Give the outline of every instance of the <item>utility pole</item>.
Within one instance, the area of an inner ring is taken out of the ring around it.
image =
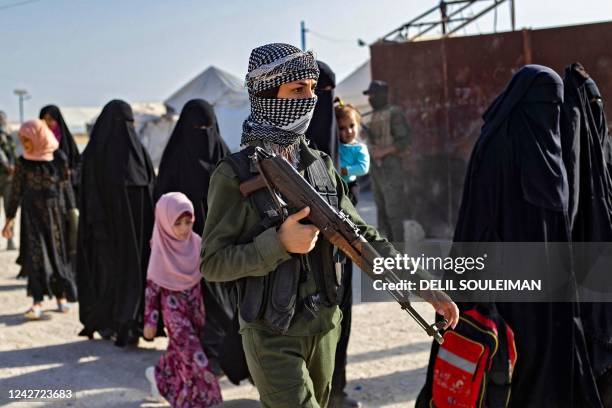
[[[23,124],[24,120],[24,115],[23,102],[28,99],[30,98],[30,96],[27,91],[28,90],[22,89],[14,89],[14,94],[18,96],[19,100],[19,108],[20,120],[20,124]]]
[[[307,30],[305,26],[305,22],[303,20],[300,22],[301,40],[301,47],[302,51],[306,51],[306,34]]]
[[[512,31],[515,31],[515,2],[514,0],[510,0],[511,21]]]

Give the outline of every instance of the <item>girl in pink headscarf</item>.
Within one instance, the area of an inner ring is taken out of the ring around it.
[[[14,220],[18,208],[21,207],[21,238],[20,255],[18,261],[28,279],[27,291],[34,301],[33,306],[26,312],[25,317],[34,321],[48,316],[43,313],[42,304],[45,295],[56,297],[59,312],[69,312],[69,302],[76,302],[76,286],[70,263],[66,222],[68,212],[76,206],[70,181],[66,156],[57,152],[59,143],[44,121],[34,120],[24,123],[20,129],[19,136],[24,152],[16,163],[6,221],[2,234],[8,239],[13,237]]]
[[[154,398],[159,399],[161,394],[173,407],[207,407],[222,403],[222,398],[218,382],[208,365],[208,360],[201,347],[200,339],[204,325],[205,315],[200,283],[199,263],[201,238],[192,231],[194,216],[193,205],[183,193],[174,192],[165,194],[157,202],[155,213],[155,222],[151,246],[151,254],[147,274],[147,285],[145,293],[145,318],[144,335],[145,339],[152,339],[156,334],[160,312],[169,337],[168,348],[156,366],[147,368],[145,375],[151,385],[151,392]]]

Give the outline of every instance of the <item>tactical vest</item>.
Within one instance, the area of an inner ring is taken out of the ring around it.
[[[384,108],[373,112],[371,118],[368,128],[369,128],[369,143],[374,146],[384,148],[395,145],[391,129],[391,124],[393,112],[390,104]]]
[[[310,253],[304,255],[292,254],[290,259],[282,263],[273,271],[262,277],[246,277],[236,281],[234,287],[237,291],[241,319],[247,322],[261,321],[267,328],[276,333],[285,334],[296,317],[300,315],[309,320],[315,317],[321,305],[328,307],[339,304],[342,297],[342,265],[344,258],[337,249],[320,234],[316,244]],[[283,209],[280,213],[270,191],[266,188],[253,192],[246,200],[250,200],[257,209],[261,219],[237,244],[250,243],[257,235],[274,226],[278,227],[287,216],[299,209]],[[306,179],[331,206],[338,209],[339,205],[337,193],[322,158],[318,157],[305,170]],[[241,183],[257,175],[257,170],[249,157],[254,153],[254,147],[248,147],[243,150],[228,156],[225,160],[232,168]],[[300,293],[308,290],[314,280],[314,293]]]

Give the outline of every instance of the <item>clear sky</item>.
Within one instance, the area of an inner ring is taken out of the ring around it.
[[[210,65],[215,65],[243,78],[251,49],[267,42],[288,42],[300,47],[300,21],[304,20],[311,31],[307,35],[307,48],[315,50],[319,59],[327,62],[341,80],[369,57],[369,48],[356,46],[358,37],[370,43],[436,4],[439,0],[312,0],[306,1],[274,0],[0,0],[0,110],[5,110],[12,120],[17,120],[18,105],[13,89],[26,88],[32,96],[26,103],[26,117],[35,116],[42,105],[53,102],[62,106],[101,106],[112,98],[123,98],[129,102],[144,101],[163,101],[182,85]],[[517,27],[544,27],[612,20],[612,0],[581,0],[578,8],[575,0],[516,0]],[[491,15],[469,28],[468,33],[491,32],[494,26]],[[498,30],[509,29],[508,4],[503,4],[498,13]]]

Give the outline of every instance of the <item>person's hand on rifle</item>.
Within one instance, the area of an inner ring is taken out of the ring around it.
[[[458,323],[459,319],[459,310],[457,306],[448,295],[444,292],[436,290],[424,290],[419,292],[419,296],[429,303],[430,303],[437,313],[443,316],[447,323],[443,328],[446,329],[450,328],[454,329]]]
[[[306,207],[301,210],[289,216],[281,225],[278,231],[278,236],[281,243],[287,251],[287,252],[299,254],[305,254],[311,251],[315,246],[319,233],[319,229],[313,225],[308,225],[300,224],[299,221],[307,217],[310,212],[310,207]]]

